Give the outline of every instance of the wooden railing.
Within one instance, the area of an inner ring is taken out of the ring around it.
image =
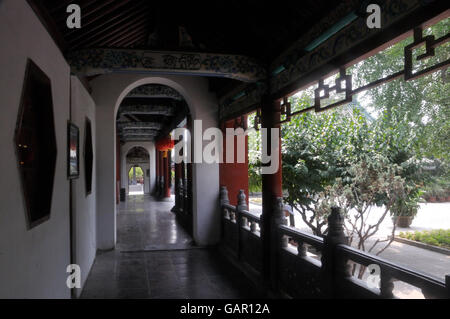
[[[273,213],[273,238],[278,241],[273,252],[269,256],[274,262],[276,270],[270,279],[265,281],[273,282],[270,288],[294,298],[395,298],[394,289],[394,281],[402,282],[418,288],[423,294],[425,298],[450,298],[450,276],[447,275],[445,281],[396,264],[379,257],[348,246],[343,227],[343,219],[338,208],[333,208],[328,218],[328,232],[324,238],[309,234],[287,225],[282,198],[277,198]],[[246,204],[244,191],[240,190],[238,195],[237,206],[230,205],[226,188],[221,186],[222,236],[222,243],[238,261],[258,275],[262,277],[263,243],[259,229],[261,221],[260,217],[249,212]],[[351,275],[350,266],[355,264],[373,269],[374,273],[363,280]]]
[[[222,229],[223,241],[238,260],[251,267],[250,271],[255,272],[262,272],[262,244],[260,238],[259,223],[260,225],[260,217],[249,212],[245,198],[244,190],[239,191],[238,197],[237,206],[230,205],[228,199],[226,188],[222,188],[221,191],[227,194],[221,193],[221,203],[223,218]]]
[[[429,275],[396,264],[379,257],[364,252],[347,245],[339,245],[335,248],[339,258],[347,261],[351,261],[364,266],[376,265],[379,271],[380,287],[373,289],[367,289],[367,285],[365,281],[352,277],[348,274],[343,278],[342,285],[343,291],[348,290],[348,294],[363,289],[365,294],[369,290],[373,297],[390,298],[395,298],[393,291],[395,281],[403,282],[420,289],[425,298],[450,298],[450,293],[449,286],[444,281]],[[355,293],[356,298],[360,293]]]

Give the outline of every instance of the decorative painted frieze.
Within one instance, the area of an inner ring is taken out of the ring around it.
[[[69,63],[74,73],[80,73],[86,76],[90,76],[109,73],[137,72],[138,73],[157,73],[191,75],[230,78],[247,82],[254,82],[262,79],[266,77],[265,69],[258,65],[253,59],[240,55],[213,54],[205,53],[173,52],[150,51],[146,50],[114,49],[86,49],[73,52],[68,57]]]
[[[297,46],[290,48],[288,52],[281,55],[282,59],[277,59],[277,65],[273,64],[273,69],[281,65],[285,68],[283,71],[273,76],[270,81],[270,87],[271,93],[276,93],[286,86],[298,80],[308,73],[326,64],[333,58],[350,50],[358,44],[379,33],[400,19],[410,14],[421,6],[427,3],[419,0],[386,0],[383,4],[381,12],[381,19],[383,27],[380,29],[371,29],[367,27],[365,18],[358,18],[346,27],[310,52],[304,53],[304,43],[298,41]],[[301,54],[298,52],[303,52],[298,58],[295,56]]]
[[[138,114],[159,115],[171,116],[175,115],[175,108],[173,107],[162,105],[143,105],[137,104],[139,105],[121,105],[118,111],[118,117],[119,117],[123,114]]]

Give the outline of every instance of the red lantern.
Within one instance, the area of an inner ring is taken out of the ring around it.
[[[165,137],[157,141],[156,142],[156,149],[159,151],[163,151],[164,153],[163,157],[167,157],[167,151],[168,151],[174,148],[174,140],[172,140],[170,136]]]

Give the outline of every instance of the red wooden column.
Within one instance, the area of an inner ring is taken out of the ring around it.
[[[273,280],[276,276],[276,251],[277,247],[275,234],[276,230],[274,209],[276,197],[282,197],[282,174],[281,151],[281,133],[280,131],[279,150],[279,168],[277,172],[273,174],[262,174],[262,199],[261,232],[261,236],[263,245],[263,276],[264,280],[267,285],[273,285]],[[268,153],[271,149],[271,128],[280,128],[280,102],[271,100],[267,95],[262,100],[261,117],[262,128],[267,128]],[[265,165],[269,166],[270,163]]]
[[[241,121],[232,119],[223,123],[221,128],[223,133],[223,160],[224,162],[219,165],[219,170],[220,186],[226,186],[227,188],[231,205],[237,205],[237,195],[240,189],[243,189],[246,195],[247,204],[248,206],[248,136],[245,136],[245,163],[237,163],[237,136],[234,137],[234,159],[232,163],[226,163],[226,128],[235,128],[236,121],[239,126]],[[247,116],[244,116],[242,120],[247,121]]]
[[[159,152],[157,149],[155,152],[155,187],[153,193],[156,196],[158,192],[159,178]]]
[[[163,173],[164,178],[163,191],[162,195],[166,198],[170,198],[170,180],[169,173],[170,175],[169,168],[169,156],[170,152],[168,151],[164,152],[163,153]]]
[[[158,196],[161,197],[164,195],[163,188],[164,190],[164,162],[163,153],[162,151],[158,151],[159,157],[159,183],[158,192]]]

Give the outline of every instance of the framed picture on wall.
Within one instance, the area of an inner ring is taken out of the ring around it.
[[[68,121],[68,148],[67,152],[68,156],[68,179],[74,179],[79,177],[79,128],[74,124]]]

